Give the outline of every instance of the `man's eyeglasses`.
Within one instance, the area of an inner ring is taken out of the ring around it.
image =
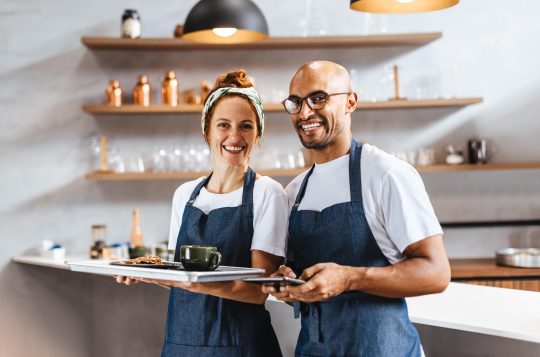
[[[349,92],[335,93],[329,94],[323,91],[318,91],[307,96],[303,98],[296,96],[290,96],[281,102],[283,106],[288,113],[293,115],[298,114],[301,110],[303,101],[305,100],[309,108],[313,110],[320,110],[324,108],[331,96],[346,94],[348,95],[353,92]]]

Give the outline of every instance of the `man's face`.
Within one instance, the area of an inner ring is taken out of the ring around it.
[[[307,103],[307,99],[301,102],[301,109],[299,113],[291,115],[292,122],[302,144],[309,149],[321,150],[336,141],[336,140],[343,131],[345,122],[346,109],[348,94],[329,96],[326,103],[322,109],[311,109]],[[290,96],[296,97],[296,100],[309,96],[315,100],[321,100],[326,94],[330,94],[348,92],[347,88],[339,83],[332,83],[331,76],[323,74],[319,74],[312,71],[307,71],[295,76],[291,82],[290,89]]]

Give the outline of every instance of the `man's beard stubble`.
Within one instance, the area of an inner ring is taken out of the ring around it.
[[[323,137],[321,141],[315,142],[306,142],[304,141],[300,131],[298,131],[303,129],[300,128],[299,130],[297,128],[297,134],[303,146],[307,149],[318,150],[322,150],[324,149],[336,141],[337,136],[343,131],[343,126],[336,125],[335,129],[336,129],[334,133],[328,131],[325,133],[326,139]],[[328,125],[328,119],[323,116],[314,117],[322,120],[322,126],[327,130],[329,130]],[[309,120],[315,118],[311,117],[307,119]]]

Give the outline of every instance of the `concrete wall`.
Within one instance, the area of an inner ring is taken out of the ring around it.
[[[181,117],[93,117],[82,112],[81,104],[100,102],[108,80],[117,78],[128,92],[138,74],[147,73],[155,86],[166,70],[176,69],[183,87],[197,86],[201,79],[213,80],[218,73],[242,66],[254,77],[263,96],[271,100],[287,89],[289,78],[300,63],[315,59],[331,59],[357,71],[360,97],[375,87],[384,65],[400,64],[405,95],[414,96],[414,85],[441,68],[455,68],[456,89],[459,96],[484,96],[485,104],[461,109],[401,110],[355,113],[353,128],[356,137],[389,150],[416,150],[425,146],[434,147],[440,160],[448,143],[463,145],[471,137],[487,138],[494,149],[493,162],[540,161],[538,101],[540,48],[536,44],[540,27],[536,17],[540,4],[524,1],[513,3],[510,9],[505,1],[464,1],[456,8],[436,13],[380,17],[348,11],[348,1],[322,1],[329,34],[363,34],[369,20],[385,21],[390,33],[443,31],[443,38],[425,47],[372,49],[244,51],[154,52],[89,51],[80,44],[81,35],[118,36],[120,16],[124,8],[137,8],[142,16],[144,37],[170,37],[175,25],[182,22],[195,1],[91,1],[3,1],[0,12],[0,107],[0,166],[2,189],[0,208],[0,356],[38,355],[42,356],[157,355],[160,348],[167,293],[153,286],[131,288],[119,287],[107,279],[14,264],[9,258],[39,246],[42,239],[55,239],[73,251],[85,251],[90,243],[90,224],[107,223],[109,241],[127,241],[130,232],[132,207],[140,207],[142,228],[148,243],[167,239],[171,194],[180,182],[147,182],[113,183],[84,181],[83,176],[88,171],[89,137],[100,133],[109,135],[113,143],[125,152],[151,151],[154,146],[201,142],[197,115]],[[442,221],[483,219],[487,220],[539,218],[540,214],[540,170],[523,171],[435,174],[423,176],[436,210]],[[446,244],[451,257],[490,256],[495,248],[513,245],[540,246],[540,233],[537,228],[447,230]],[[300,35],[304,13],[303,2],[258,0],[274,36]],[[269,113],[265,147],[299,148],[299,144],[286,115]]]

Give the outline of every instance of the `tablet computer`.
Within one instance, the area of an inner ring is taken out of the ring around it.
[[[249,283],[260,284],[268,284],[279,285],[283,284],[298,285],[304,284],[306,282],[303,280],[294,278],[286,277],[256,277],[252,278],[245,278],[242,280]]]

